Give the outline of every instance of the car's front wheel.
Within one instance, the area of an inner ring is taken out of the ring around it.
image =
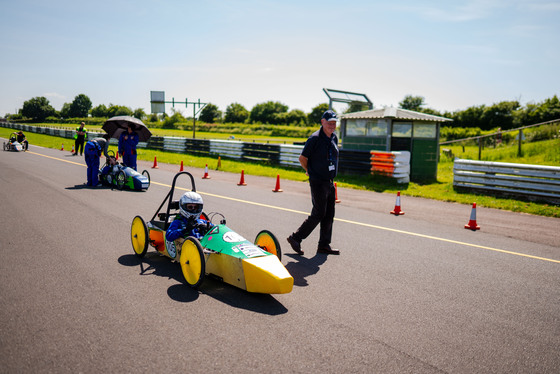
[[[200,243],[195,237],[189,237],[183,242],[179,261],[183,275],[188,285],[193,288],[196,288],[203,282],[205,273],[205,262],[202,245]]]

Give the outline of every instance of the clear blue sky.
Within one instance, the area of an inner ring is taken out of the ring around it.
[[[376,107],[395,106],[407,95],[424,96],[428,107],[441,111],[461,110],[476,105],[487,105],[506,100],[518,100],[524,105],[560,94],[560,0],[377,1],[235,0],[165,0],[157,1],[135,0],[90,1],[72,0],[0,0],[0,116],[17,111],[31,97],[45,96],[57,111],[80,94],[87,94],[94,106],[114,104],[143,109],[150,114],[149,91],[165,91],[167,99],[211,102],[224,111],[229,104],[238,102],[249,110],[256,104],[272,100],[309,113],[315,105],[328,102],[323,87],[366,93]],[[192,107],[175,106],[186,115],[192,115]]]

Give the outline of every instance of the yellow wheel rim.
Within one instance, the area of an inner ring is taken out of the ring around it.
[[[277,251],[277,247],[275,242],[272,236],[265,232],[261,232],[257,237],[254,244],[262,248],[266,251],[272,254],[277,256],[278,255]]]
[[[136,254],[141,255],[145,252],[147,243],[146,227],[141,217],[137,216],[133,220],[131,228],[131,235],[132,245],[134,250]]]
[[[197,246],[193,241],[187,239],[182,246],[180,258],[180,263],[183,275],[185,279],[189,285],[196,285],[199,281],[201,277],[202,267],[202,260],[201,255]]]

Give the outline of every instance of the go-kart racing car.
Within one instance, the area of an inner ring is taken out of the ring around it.
[[[207,275],[216,277],[224,282],[250,292],[269,294],[277,294],[288,293],[292,291],[294,280],[281,262],[281,248],[277,239],[269,230],[261,230],[253,243],[227,227],[225,217],[220,213],[210,213],[210,217],[203,212],[200,217],[208,222],[208,231],[200,241],[192,236],[171,241],[166,240],[166,231],[170,224],[170,219],[179,213],[179,201],[173,199],[177,178],[181,175],[188,175],[191,180],[192,191],[196,192],[194,177],[186,171],[176,174],[169,192],[148,224],[139,216],[134,217],[131,227],[131,236],[132,246],[136,255],[142,257],[147,253],[148,245],[154,247],[159,254],[169,257],[173,261],[178,261],[187,284],[191,287],[196,288],[201,285]],[[212,221],[215,216],[221,217],[220,222],[214,225]],[[160,213],[166,202],[168,208]]]
[[[121,190],[126,187],[132,190],[141,190],[143,191],[148,189],[150,185],[150,177],[149,173],[146,169],[140,174],[135,170],[122,164],[110,165],[108,158],[104,165],[99,169],[99,179],[102,184],[117,188],[117,189]],[[109,150],[109,156],[114,158],[114,152]]]
[[[17,133],[15,132],[11,134],[9,139],[8,142],[4,142],[3,145],[3,150],[6,151],[13,151],[15,152],[24,151],[24,147],[21,143],[17,141]]]

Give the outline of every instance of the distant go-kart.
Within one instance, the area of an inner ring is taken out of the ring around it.
[[[201,285],[207,275],[216,277],[224,282],[249,292],[269,294],[277,294],[288,293],[292,291],[294,279],[281,262],[281,249],[277,238],[269,231],[263,230],[258,233],[253,243],[227,227],[224,216],[219,213],[210,213],[210,218],[203,212],[200,217],[210,223],[214,217],[219,216],[221,221],[210,228],[200,241],[192,236],[171,241],[166,240],[166,231],[170,224],[170,218],[179,213],[179,201],[173,199],[177,178],[182,175],[190,176],[192,191],[196,191],[194,177],[186,171],[176,174],[169,192],[147,225],[140,215],[133,218],[131,229],[132,246],[136,255],[142,257],[147,253],[148,245],[154,247],[158,253],[179,262],[184,278],[189,286],[195,288]],[[166,203],[166,210],[160,212]]]
[[[108,161],[99,169],[99,179],[102,184],[114,187],[120,190],[124,189],[125,187],[129,189],[143,191],[148,189],[150,185],[150,174],[146,169],[140,174],[135,170],[122,164],[111,166]],[[114,152],[109,150],[109,156],[114,158]]]
[[[12,133],[8,141],[3,143],[3,150],[6,151],[13,151],[15,152],[24,151],[23,146],[21,143],[16,140],[16,133]]]

